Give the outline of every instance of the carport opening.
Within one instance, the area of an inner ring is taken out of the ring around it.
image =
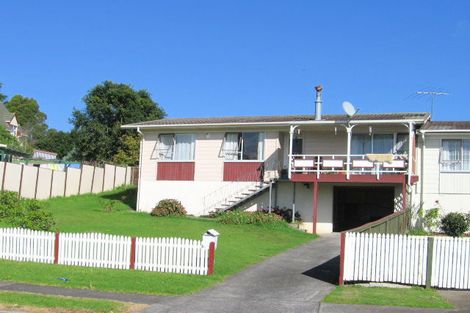
[[[333,221],[333,231],[338,232],[354,228],[379,219],[394,212],[394,202],[395,192],[394,187],[377,186],[371,187],[363,187],[349,186],[351,187],[334,186]]]

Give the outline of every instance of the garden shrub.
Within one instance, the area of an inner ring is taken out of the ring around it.
[[[259,225],[282,226],[286,226],[287,224],[282,217],[276,214],[271,214],[260,211],[256,212],[234,211],[228,211],[221,214],[217,217],[217,221],[223,224],[232,224],[236,225],[247,224]]]
[[[459,237],[463,235],[468,229],[468,223],[466,215],[461,213],[455,212],[451,212],[444,216],[441,221],[441,227],[445,234],[449,236],[455,237]]]
[[[16,192],[2,191],[0,194],[0,218],[6,221],[10,226],[27,228],[35,230],[50,230],[55,226],[55,222],[51,214],[43,210],[43,205],[40,201],[20,198]]]
[[[281,208],[277,207],[275,207],[271,209],[271,213],[281,216],[286,222],[290,223],[292,222],[292,218],[293,210],[285,207]],[[302,222],[302,220],[299,212],[296,212],[295,215],[295,221],[298,222]],[[269,209],[263,209],[262,211],[265,213],[269,213]]]
[[[18,193],[10,191],[1,191],[0,194],[0,218],[5,218],[11,215],[12,211],[16,209],[19,205],[20,200],[19,199]]]
[[[408,235],[413,236],[428,236],[429,234],[424,228],[420,227],[415,227],[417,228],[413,228],[408,231]]]
[[[439,222],[440,215],[439,208],[435,207],[437,208],[432,208],[428,210],[424,213],[423,220],[423,224],[426,230],[429,231],[436,231],[439,225],[440,220]]]
[[[156,216],[182,216],[187,214],[187,213],[183,205],[182,205],[180,201],[173,199],[164,199],[159,202],[156,207],[152,210],[151,215]]]

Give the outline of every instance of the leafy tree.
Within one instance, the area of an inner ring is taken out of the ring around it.
[[[38,102],[35,99],[26,97],[19,95],[14,95],[6,104],[8,111],[16,113],[17,120],[20,125],[27,133],[30,142],[33,142],[40,137],[44,135],[44,133],[47,129],[45,122],[47,118],[46,114],[40,111]]]
[[[15,137],[2,125],[0,125],[0,143],[3,144],[7,145],[7,147],[15,150],[27,153],[32,153],[32,149],[31,146],[19,142],[16,137]]]
[[[113,157],[113,162],[117,164],[124,165],[137,165],[139,161],[140,136],[136,135],[125,134],[120,138],[122,145],[117,152]]]
[[[74,157],[78,160],[93,162],[104,162],[113,160],[118,151],[127,151],[128,158],[132,154],[129,150],[129,139],[123,135],[131,135],[136,136],[131,131],[121,129],[120,125],[142,121],[159,119],[165,116],[163,109],[154,101],[146,90],[135,90],[128,85],[114,83],[110,81],[106,81],[96,86],[85,96],[83,100],[86,106],[85,110],[74,110],[71,121],[74,125],[72,132],[75,144],[75,153]],[[119,160],[123,158],[120,156],[125,152],[120,152]]]
[[[8,97],[4,94],[0,92],[0,102],[3,103],[4,103],[7,98]],[[0,85],[0,89],[1,89],[3,85],[1,82]]]
[[[35,146],[36,148],[54,152],[58,154],[58,158],[62,159],[67,155],[73,150],[73,141],[72,137],[70,133],[58,130],[51,128],[46,131],[44,135],[39,138],[36,142]]]

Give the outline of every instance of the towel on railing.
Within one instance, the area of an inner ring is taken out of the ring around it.
[[[394,159],[394,158],[393,154],[366,154],[367,159],[372,162],[384,162],[391,163]]]

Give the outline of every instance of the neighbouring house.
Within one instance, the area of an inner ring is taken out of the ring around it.
[[[57,153],[52,152],[43,150],[35,149],[33,152],[33,159],[38,160],[56,160],[57,158]]]
[[[19,130],[19,126],[15,113],[13,113],[9,112],[5,105],[6,104],[0,103],[0,118],[1,122],[12,135],[16,137],[20,137],[21,132]]]
[[[206,215],[213,211],[237,208],[252,210],[274,207],[285,207],[301,214],[303,228],[314,233],[326,233],[346,230],[383,217],[410,205],[422,202],[425,208],[433,207],[437,199],[449,210],[460,210],[464,199],[470,199],[470,135],[470,122],[456,132],[443,132],[444,122],[431,122],[429,113],[394,113],[339,115],[321,115],[321,88],[317,88],[316,115],[219,117],[211,118],[171,118],[126,125],[122,128],[135,129],[142,134],[140,156],[137,210],[149,212],[161,198],[174,198],[180,200],[191,215]],[[464,126],[450,123],[453,128]]]

